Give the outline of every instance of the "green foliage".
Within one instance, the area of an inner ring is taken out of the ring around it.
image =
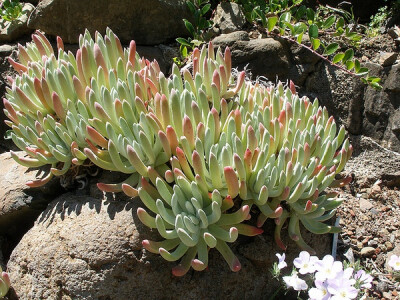
[[[22,4],[18,1],[20,0],[6,0],[1,4],[0,5],[0,15],[3,20],[8,21],[13,21],[17,19],[21,16],[22,12]]]
[[[285,1],[277,0],[267,0],[269,1],[261,0],[236,0],[232,1],[235,2],[242,6],[244,14],[248,22],[252,23],[254,22],[261,23],[266,28],[268,24],[266,15],[276,14],[284,12],[290,10],[295,7],[301,4],[304,0],[283,0]]]
[[[368,27],[367,32],[368,35],[372,37],[378,35],[380,29],[385,23],[388,20],[389,16],[389,10],[387,6],[382,6],[384,7],[379,8],[378,12],[375,15],[371,16],[371,20]]]
[[[187,0],[186,2],[193,17],[193,23],[186,19],[183,19],[184,24],[190,35],[187,39],[183,38],[177,38],[176,40],[180,45],[180,52],[181,58],[174,58],[174,62],[178,64],[182,66],[183,62],[181,59],[185,60],[188,56],[191,50],[200,45],[205,41],[205,36],[206,32],[212,25],[212,21],[208,20],[206,16],[208,15],[211,7],[210,0]]]
[[[33,42],[24,47],[19,44],[19,62],[8,59],[20,75],[9,79],[10,86],[3,101],[11,138],[18,148],[25,152],[26,156],[11,155],[20,164],[29,167],[51,166],[49,175],[27,183],[31,188],[45,184],[54,176],[63,176],[68,170],[92,163],[103,169],[125,173],[129,178],[118,184],[98,183],[98,187],[104,192],[123,192],[131,197],[140,197],[146,209],[138,208],[138,217],[147,227],[156,228],[163,240],[157,242],[144,240],[143,245],[148,251],[157,253],[169,261],[181,261],[172,273],[178,276],[184,275],[189,269],[204,270],[208,264],[208,251],[214,247],[220,252],[232,271],[238,271],[241,265],[228,245],[236,240],[239,234],[250,236],[258,235],[263,231],[245,222],[252,217],[260,228],[269,217],[275,221],[275,240],[280,247],[286,249],[281,237],[281,231],[287,223],[289,235],[301,248],[312,251],[301,236],[300,225],[315,234],[334,233],[341,230],[324,222],[334,216],[336,209],[342,202],[335,193],[323,193],[327,187],[338,187],[348,183],[351,178],[335,179],[336,175],[342,171],[352,152],[344,127],[338,128],[326,109],[319,106],[318,101],[298,96],[292,81],[287,88],[281,83],[272,88],[246,81],[244,71],[233,77],[231,53],[229,49],[215,51],[212,44],[194,49],[192,55],[193,69],[180,71],[175,64],[168,78],[162,73],[156,61],[150,62],[138,56],[134,42],[125,50],[116,36],[108,28],[104,37],[97,33],[93,39],[87,30],[79,39],[79,48],[75,55],[71,52],[65,53],[61,39],[57,40],[58,53],[56,57],[49,41],[39,32],[33,35]],[[352,53],[346,51],[345,55],[349,61]]]
[[[367,68],[361,66],[359,61],[354,58],[354,50],[351,48],[347,49],[344,53],[340,52],[342,44],[357,47],[362,37],[360,34],[351,30],[351,23],[354,23],[354,15],[344,10],[321,5],[315,10],[309,7],[301,5],[302,1],[275,1],[265,2],[251,1],[235,1],[242,5],[248,21],[253,22],[261,23],[271,35],[276,35],[278,31],[279,35],[291,41],[299,44],[315,53],[328,62],[338,67],[348,73],[355,76],[360,76],[363,82],[377,89],[381,88],[378,78],[369,76]],[[303,43],[305,35],[309,36],[310,41],[308,45]]]

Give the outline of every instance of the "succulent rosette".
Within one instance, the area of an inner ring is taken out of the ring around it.
[[[142,201],[155,217],[142,208],[138,208],[137,214],[139,218],[146,226],[157,229],[160,234],[165,240],[160,242],[144,240],[143,245],[148,251],[159,254],[168,261],[176,261],[181,259],[180,264],[172,269],[175,276],[182,276],[189,270],[190,266],[197,271],[203,271],[208,265],[208,250],[215,247],[222,255],[233,272],[239,271],[241,267],[239,261],[227,244],[235,241],[239,234],[250,236],[260,234],[263,230],[241,223],[249,217],[250,209],[248,205],[243,205],[234,212],[230,213],[234,204],[230,197],[223,198],[216,189],[211,193],[204,193],[194,181],[190,182],[179,174],[176,178],[176,184],[172,187],[160,177],[152,178],[155,186],[149,185],[143,178],[142,186],[139,190],[139,195]]]

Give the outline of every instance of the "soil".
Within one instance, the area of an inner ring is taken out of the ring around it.
[[[400,299],[400,279],[392,277],[387,265],[388,257],[393,253],[400,254],[395,248],[400,249],[400,199],[399,170],[400,154],[383,148],[368,138],[351,137],[355,150],[352,158],[347,165],[344,173],[353,177],[352,183],[344,188],[336,190],[345,201],[337,210],[337,214],[342,231],[338,236],[337,247],[337,258],[343,261],[347,260],[345,254],[348,250],[353,253],[355,260],[360,262],[362,267],[374,277],[373,288],[366,293],[374,299]],[[393,176],[393,172],[398,175]]]

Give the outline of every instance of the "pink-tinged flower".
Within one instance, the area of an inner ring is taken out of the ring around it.
[[[310,256],[310,254],[306,251],[301,251],[298,258],[294,259],[294,263],[295,267],[299,269],[299,273],[301,274],[314,273],[316,269],[315,263],[319,260],[316,256]]]
[[[400,257],[396,255],[392,255],[388,263],[388,265],[396,271],[400,271]]]
[[[310,300],[326,300],[330,299],[331,295],[328,290],[328,286],[327,282],[316,280],[315,283],[316,288],[311,288],[308,293],[310,298]]]
[[[284,276],[283,279],[285,282],[288,288],[292,287],[293,289],[297,291],[306,290],[308,287],[305,281],[299,278],[297,274],[294,274],[290,276]]]
[[[331,299],[336,300],[343,300],[352,299],[356,298],[358,294],[358,290],[353,286],[356,283],[355,279],[351,278],[353,272],[353,268],[348,268],[344,270],[337,273],[336,278],[327,280],[328,286],[328,292],[333,295]]]
[[[316,262],[315,264],[317,272],[316,275],[316,280],[323,281],[327,279],[331,279],[335,278],[338,273],[343,270],[343,267],[342,262],[338,261],[334,261],[334,259],[331,255],[327,255],[321,260]]]
[[[355,279],[360,283],[360,287],[370,289],[372,286],[373,277],[365,272],[364,270],[359,270],[354,276]]]
[[[279,253],[276,253],[276,257],[277,256],[279,261],[278,262],[278,268],[281,269],[285,268],[287,265],[287,263],[285,261],[285,254],[284,252],[281,256]]]

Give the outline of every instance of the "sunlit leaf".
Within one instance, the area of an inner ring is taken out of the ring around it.
[[[354,67],[356,72],[360,72],[359,71],[361,67],[360,61],[357,59],[355,59],[355,67]]]
[[[315,13],[313,9],[309,8],[308,7],[306,12],[308,23],[310,24],[314,23],[315,15]]]
[[[346,66],[346,67],[349,71],[353,69],[355,64],[354,63],[352,60],[348,60],[348,62],[347,60],[345,64]]]
[[[343,58],[345,54],[343,53],[339,53],[335,55],[332,61],[332,62],[336,64],[337,63],[341,61],[342,61]]]
[[[331,27],[334,23],[336,19],[337,18],[333,15],[329,17],[324,21],[324,22],[322,26],[322,28],[327,29]]]
[[[350,48],[351,49],[346,50],[345,53],[345,54],[342,60],[343,60],[343,64],[344,63],[349,60],[353,58],[354,54],[354,50]]]
[[[339,46],[337,43],[333,43],[331,44],[330,44],[325,48],[324,55],[330,55],[337,51],[337,50]]]
[[[318,26],[314,24],[311,24],[309,28],[309,34],[310,38],[317,38],[318,36]]]
[[[202,7],[201,11],[201,15],[205,15],[209,10],[211,8],[211,4],[207,4],[203,7]]]
[[[306,31],[307,31],[307,26],[306,24],[302,22],[299,22],[294,25],[294,31],[295,35],[301,34],[302,33]]]
[[[297,41],[300,45],[301,44],[303,36],[304,33],[302,33],[298,35],[297,37]]]
[[[276,24],[278,20],[279,19],[275,16],[271,17],[269,17],[267,23],[268,27],[266,28],[268,28],[268,32],[272,31]]]
[[[317,50],[320,46],[321,43],[319,39],[312,39],[312,46],[314,50]]]
[[[192,47],[191,43],[186,39],[182,38],[177,38],[176,41],[182,45],[189,47]]]

